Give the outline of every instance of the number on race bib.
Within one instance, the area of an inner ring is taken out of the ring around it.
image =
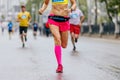
[[[73,18],[77,18],[80,17],[76,14],[73,14],[69,17]]]
[[[25,19],[26,17],[26,15],[22,15],[22,19]]]
[[[64,2],[64,0],[52,0],[52,2]]]

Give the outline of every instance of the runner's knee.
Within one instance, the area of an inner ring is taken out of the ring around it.
[[[20,34],[20,37],[24,36],[22,35],[24,34]]]
[[[75,38],[79,38],[79,35],[75,35]]]
[[[62,46],[62,48],[66,48],[67,46],[67,44],[63,43]]]
[[[61,45],[61,39],[59,37],[55,39],[55,44],[57,45]]]

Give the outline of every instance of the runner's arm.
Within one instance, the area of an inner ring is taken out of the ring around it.
[[[20,15],[18,13],[16,22],[20,22]]]
[[[44,12],[48,5],[50,0],[45,0],[42,6],[43,7],[39,9],[39,13],[40,15]]]
[[[30,23],[32,19],[30,14],[29,12],[28,21]]]
[[[30,17],[28,23],[30,24],[32,20]]]
[[[84,21],[85,17],[82,11],[80,10],[79,9],[80,21],[80,27]]]
[[[21,19],[17,18],[16,22],[20,22],[20,20]]]
[[[83,21],[84,23],[85,16],[81,16],[80,18],[80,22],[79,25],[82,26]]]
[[[85,18],[85,16],[81,16],[80,19],[80,23],[83,23]]]
[[[74,0],[70,0],[71,4],[72,4],[71,8],[71,12],[72,11],[76,9],[76,1]]]

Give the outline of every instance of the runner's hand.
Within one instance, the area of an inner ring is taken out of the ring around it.
[[[18,20],[17,18],[16,22],[20,22],[19,18]]]
[[[41,8],[39,11],[40,16],[41,15],[42,15],[43,12]]]

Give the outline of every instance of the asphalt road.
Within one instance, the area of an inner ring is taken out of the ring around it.
[[[36,40],[35,41],[32,35],[32,32],[29,32],[28,37],[28,42],[26,43],[26,47],[24,48],[20,47],[22,46],[19,38],[18,33],[15,33],[12,38],[13,39],[9,40],[7,32],[6,31],[4,35],[1,35],[0,33],[0,80],[120,80],[120,41],[118,40],[114,40],[102,39],[94,38],[80,37],[78,43],[76,44],[77,46],[77,51],[73,52],[72,49],[72,45],[69,38],[68,47],[65,49],[63,49],[63,60],[64,72],[61,74],[59,74],[55,73],[55,72],[57,65],[55,57],[53,48],[54,46],[53,38],[51,37],[48,38],[43,36],[38,36]]]

